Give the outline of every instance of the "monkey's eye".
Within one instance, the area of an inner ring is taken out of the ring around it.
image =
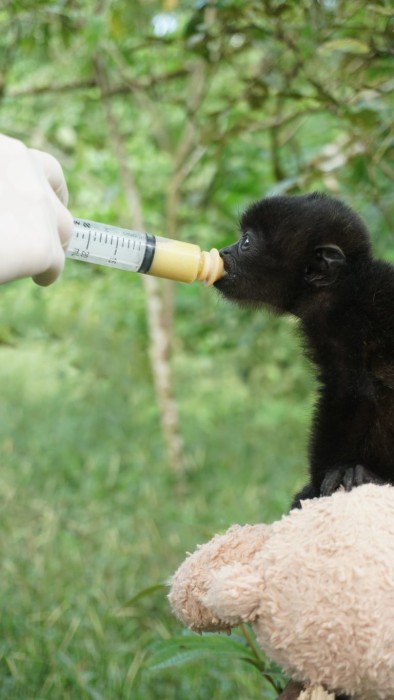
[[[247,231],[242,237],[240,240],[239,245],[240,250],[244,252],[250,248],[251,240],[250,235]]]

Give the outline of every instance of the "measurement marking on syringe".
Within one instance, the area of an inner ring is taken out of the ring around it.
[[[120,228],[116,228],[82,220],[75,220],[75,228],[73,238],[74,244],[70,246],[68,256],[81,260],[88,260],[96,264],[102,264],[126,270],[139,271],[143,265],[146,246],[145,234]]]

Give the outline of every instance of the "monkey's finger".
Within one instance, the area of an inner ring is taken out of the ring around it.
[[[337,468],[329,471],[323,480],[320,491],[321,496],[331,496],[338,488],[341,484],[342,480],[343,470]]]
[[[355,467],[350,467],[346,468],[343,474],[342,480],[342,484],[347,492],[351,491],[353,487],[358,485],[357,482],[357,478],[362,478],[360,471],[357,471],[358,468],[363,469],[359,464]]]
[[[356,465],[355,469],[354,484],[355,486],[359,486],[368,483],[382,484],[385,483],[384,480],[380,479],[378,476],[371,471],[367,469],[362,465]]]

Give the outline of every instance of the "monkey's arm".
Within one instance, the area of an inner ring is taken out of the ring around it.
[[[316,496],[328,496],[341,487],[347,490],[368,482],[387,482],[387,475],[391,472],[392,436],[389,426],[391,393],[382,381],[381,371],[377,371],[376,356],[383,360],[392,355],[382,346],[381,319],[376,320],[376,310],[368,305],[369,295],[366,302],[360,307],[357,297],[347,301],[341,297],[334,309],[330,309],[330,313],[316,313],[310,323],[303,323],[307,353],[317,368],[319,383],[319,391],[311,433],[309,450],[310,462],[310,481]],[[372,322],[376,328],[371,332]]]
[[[316,417],[312,437],[310,463],[311,480],[293,499],[291,508],[299,508],[302,500],[310,499],[322,496],[329,496],[341,487],[348,491],[365,483],[387,483],[386,479],[382,478],[366,466],[367,458],[367,451],[365,443],[368,442],[368,434],[367,415],[372,421],[370,401],[366,401],[365,405],[361,403],[345,417],[342,413],[339,405],[335,411],[335,403],[329,413],[324,410],[319,410]],[[364,430],[363,425],[365,419]]]
[[[380,483],[384,481],[374,470],[375,464],[369,464],[369,447],[371,443],[371,426],[375,425],[376,401],[372,386],[366,374],[360,373],[357,378],[357,382],[349,383],[346,389],[335,390],[335,387],[327,387],[322,392],[317,408],[312,434],[310,449],[311,479],[314,490],[320,495],[329,496],[341,486],[348,490],[364,483],[373,482]]]

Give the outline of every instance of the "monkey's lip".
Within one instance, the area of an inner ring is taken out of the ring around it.
[[[218,289],[225,285],[233,279],[235,279],[235,271],[232,270],[230,261],[228,259],[221,255],[221,251],[219,251],[220,256],[223,261],[223,266],[224,268],[223,275],[214,282],[214,286]]]
[[[214,287],[220,291],[224,292],[231,287],[232,287],[236,280],[236,275],[229,270],[225,268],[223,276],[214,282]]]
[[[219,254],[220,256],[223,261],[224,272],[224,276],[231,274],[232,270],[232,262],[229,258],[222,255],[220,250],[219,249]]]

